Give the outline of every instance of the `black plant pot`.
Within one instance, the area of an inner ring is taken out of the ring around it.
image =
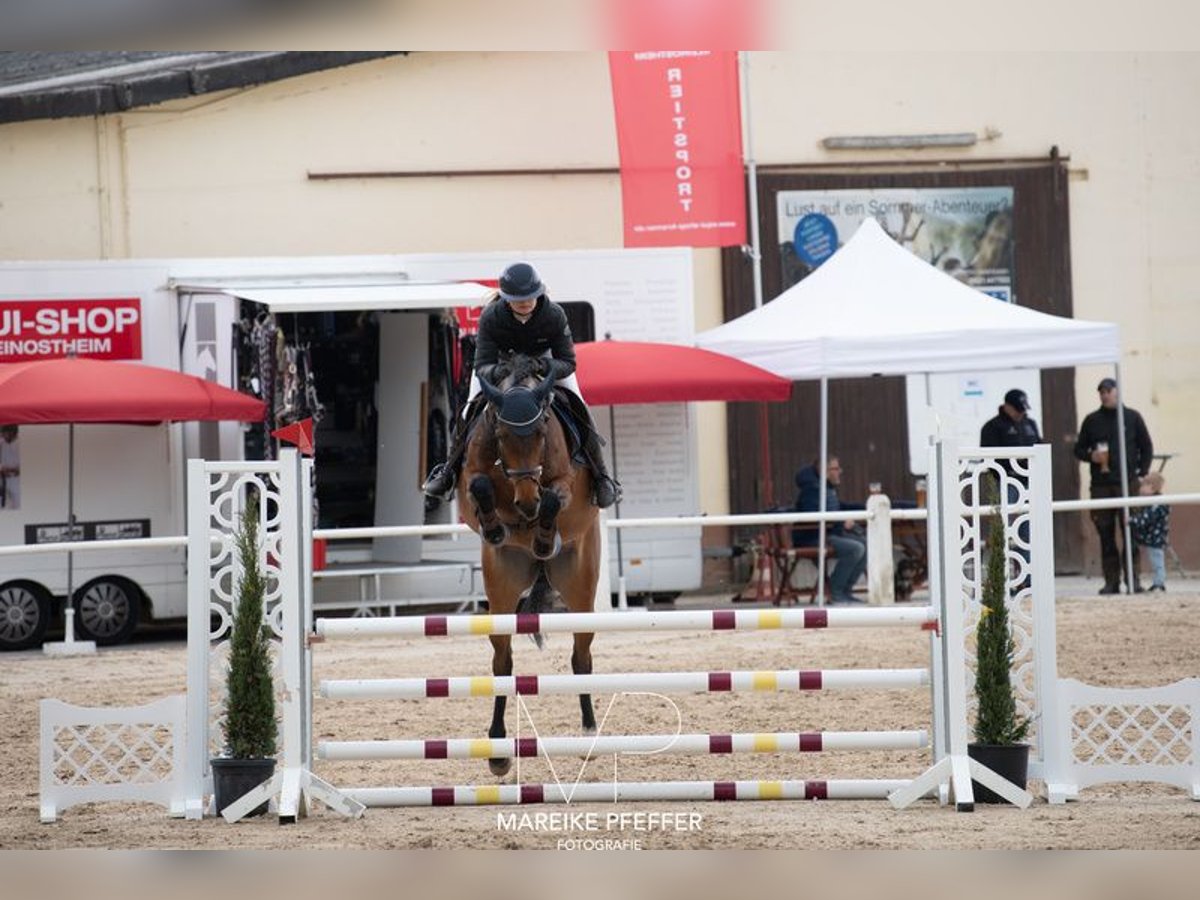
[[[1026,788],[1030,746],[1026,744],[999,745],[971,743],[968,746],[968,756],[1022,789]],[[1005,799],[973,779],[972,788],[976,802],[993,804],[1006,803]]]
[[[247,759],[218,758],[210,760],[213,772],[215,801],[218,815],[222,813],[226,807],[272,777],[276,766],[276,760],[269,758]],[[257,816],[265,814],[268,808],[267,800],[246,815]]]

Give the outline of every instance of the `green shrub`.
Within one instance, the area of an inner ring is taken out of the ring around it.
[[[976,629],[976,657],[975,692],[978,704],[974,733],[977,744],[1004,745],[1022,743],[1030,726],[1029,720],[1017,714],[1015,697],[1011,679],[1012,658],[1014,646],[1010,631],[1006,601],[1007,544],[1004,521],[997,511],[988,517],[987,562],[979,620]]]
[[[237,603],[230,641],[224,732],[226,753],[230,758],[247,759],[273,757],[276,752],[277,725],[275,711],[275,698],[270,649],[270,630],[263,620],[266,581],[259,559],[257,502],[252,501],[241,517],[235,538],[241,573],[237,594]]]

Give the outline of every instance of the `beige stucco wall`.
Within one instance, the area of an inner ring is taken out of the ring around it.
[[[419,53],[105,118],[0,125],[0,259],[335,254],[613,247],[621,244],[620,195],[616,174],[309,181],[310,171],[615,167],[617,155],[605,54],[597,53]],[[835,154],[821,150],[819,140],[828,135],[966,131],[997,134],[966,151],[928,151],[929,158],[1042,157],[1055,145],[1071,159],[1072,262],[1076,316],[1120,323],[1126,400],[1145,413],[1160,448],[1188,453],[1171,465],[1172,489],[1200,487],[1200,429],[1192,409],[1200,388],[1200,306],[1193,297],[1200,275],[1192,213],[1200,200],[1200,121],[1192,108],[1200,90],[1200,54],[847,54],[779,52],[750,55],[755,153],[762,164],[921,158],[920,152]],[[725,510],[728,466],[722,408],[700,406],[702,503],[709,513]],[[719,253],[696,252],[697,330],[721,319]],[[1079,410],[1091,409],[1102,370],[1082,369],[1077,380]]]

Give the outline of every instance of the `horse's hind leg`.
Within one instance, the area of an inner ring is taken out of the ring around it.
[[[511,676],[513,667],[510,635],[494,635],[490,637],[493,648],[493,676]],[[489,738],[506,738],[505,721],[506,697],[497,695],[494,699],[493,718],[488,732]],[[511,766],[511,758],[489,758],[489,770],[498,777],[506,776]]]
[[[594,635],[590,633],[579,633],[574,636],[574,649],[571,661],[574,674],[592,674],[592,665],[591,646]],[[582,727],[585,734],[595,734],[596,728],[592,699],[590,694],[579,694]]]
[[[599,532],[594,524],[578,546],[569,552],[562,553],[547,563],[551,582],[558,589],[568,609],[573,612],[589,612],[593,610],[599,569]],[[592,674],[591,646],[595,635],[591,633],[579,633],[574,636],[574,650],[572,656],[572,671],[577,674]],[[595,733],[596,725],[591,694],[579,694],[583,730],[588,733]]]
[[[533,563],[523,552],[485,546],[483,550],[484,579],[490,614],[497,615],[511,613],[515,610],[519,593],[534,580]],[[511,676],[513,669],[511,635],[490,635],[493,651],[493,676]],[[502,738],[506,736],[504,720],[507,698],[500,696],[494,698],[493,719],[488,733],[490,738]],[[490,758],[489,764],[491,771],[498,776],[506,775],[511,766],[511,758]]]

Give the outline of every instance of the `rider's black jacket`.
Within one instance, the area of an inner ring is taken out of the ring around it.
[[[564,378],[575,372],[576,362],[573,339],[566,315],[561,306],[542,295],[529,319],[523,323],[514,316],[508,304],[499,298],[492,301],[484,310],[479,320],[475,362],[475,370],[479,377],[490,380],[491,370],[499,361],[502,353],[514,351],[532,357],[549,355],[555,380]]]

